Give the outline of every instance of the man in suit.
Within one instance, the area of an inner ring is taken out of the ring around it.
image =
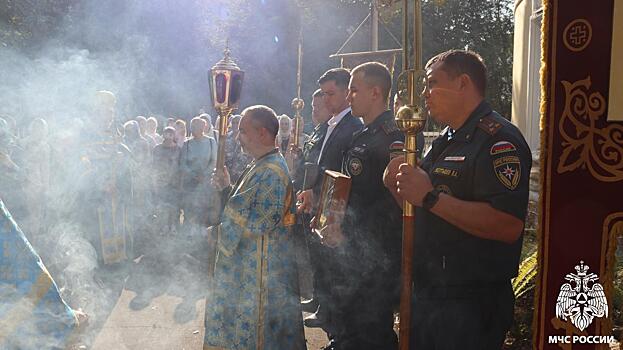
[[[329,69],[322,75],[318,81],[324,104],[331,115],[330,119],[324,123],[319,124],[319,128],[326,128],[325,135],[321,140],[317,140],[311,149],[317,152],[309,152],[308,163],[316,164],[316,166],[307,167],[306,189],[299,194],[298,199],[299,204],[298,212],[313,213],[317,207],[325,170],[341,171],[343,153],[348,149],[354,133],[360,131],[363,127],[363,122],[358,118],[352,115],[347,98],[350,75],[349,70],[342,68]],[[331,335],[335,321],[328,312],[336,307],[333,302],[335,293],[332,281],[340,279],[336,269],[337,264],[333,261],[333,253],[330,248],[323,246],[317,236],[310,235],[308,242],[312,268],[314,275],[314,303],[319,305],[316,313],[305,320],[306,327],[321,327]],[[317,159],[312,155],[318,154]]]

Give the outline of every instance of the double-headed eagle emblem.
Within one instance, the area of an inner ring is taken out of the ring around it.
[[[569,318],[574,325],[581,331],[587,328],[592,322],[595,317],[608,317],[608,306],[607,301],[603,287],[600,283],[593,283],[590,289],[589,284],[599,279],[595,273],[586,274],[590,267],[580,260],[580,264],[575,267],[576,273],[570,273],[565,276],[565,280],[576,284],[574,288],[570,283],[563,284],[557,298],[556,307],[556,317],[565,321]]]

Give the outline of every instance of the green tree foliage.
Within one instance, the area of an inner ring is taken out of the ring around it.
[[[127,114],[152,112],[164,114],[189,114],[211,104],[207,95],[207,70],[221,57],[224,41],[228,39],[233,56],[246,73],[242,104],[263,103],[271,105],[280,113],[293,113],[289,103],[296,93],[296,58],[299,27],[303,27],[303,78],[302,95],[308,102],[312,93],[317,87],[316,80],[326,70],[339,65],[339,60],[330,58],[366,16],[371,6],[371,0],[182,0],[175,2],[161,0],[139,1],[111,0],[6,0],[0,3],[0,45],[37,55],[37,48],[45,45],[88,50],[90,59],[99,59],[108,55],[127,56],[126,60],[117,60],[131,68],[137,64],[143,70],[132,74],[132,98],[136,106],[128,105]],[[424,60],[436,53],[453,48],[468,48],[480,52],[489,68],[489,97],[495,108],[506,115],[510,116],[512,47],[512,0],[424,0],[423,4],[424,36]],[[378,3],[385,29],[381,26],[379,47],[384,50],[398,46],[388,33],[401,38],[401,2],[383,0]],[[344,52],[369,51],[369,26],[364,26]],[[304,114],[310,115],[309,102]],[[400,72],[400,60],[395,69]]]
[[[494,108],[510,119],[512,94],[513,0],[422,0],[423,33],[423,57],[425,61],[440,52],[451,49],[469,49],[479,53],[487,65],[489,77],[487,95]],[[346,38],[365,16],[372,3],[370,0],[308,0],[306,6],[311,14],[306,20],[312,25],[318,20],[318,15],[328,8],[334,13],[342,13],[345,22],[350,22],[346,30],[334,31],[334,37],[342,36],[338,41]],[[379,0],[375,3],[379,10],[381,23],[397,38],[402,38],[402,1]],[[369,49],[366,35],[369,35],[369,25],[362,28],[363,40],[354,40],[349,51],[364,51]],[[385,29],[379,29],[380,49],[396,48],[395,42]],[[401,63],[399,59],[396,68],[400,69]],[[412,2],[408,4],[411,12],[413,7]],[[342,44],[338,43],[335,50]],[[412,47],[408,49],[413,54]],[[333,40],[326,37],[327,41]]]
[[[4,0],[0,8],[0,45],[5,46],[13,46],[25,48],[40,43],[48,38],[59,29],[60,25],[67,14],[78,0]]]
[[[487,95],[494,108],[510,119],[512,92],[512,82],[513,16],[511,0],[456,0],[434,1],[428,0],[423,3],[423,18],[424,52],[425,58],[431,57],[434,53],[450,49],[469,49],[479,53],[483,58],[487,66],[489,77]]]

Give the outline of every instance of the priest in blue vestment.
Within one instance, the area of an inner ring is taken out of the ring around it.
[[[232,187],[227,170],[217,172],[212,180],[215,187],[223,189],[225,204],[218,229],[217,255],[214,274],[206,307],[204,350],[243,349],[290,350],[306,349],[305,343],[298,285],[298,277],[292,228],[295,221],[294,194],[291,180],[285,160],[275,147],[275,139],[278,129],[278,122],[274,111],[266,106],[252,106],[243,111],[238,136],[242,149],[254,159]]]

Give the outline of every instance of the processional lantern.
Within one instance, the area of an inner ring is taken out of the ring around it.
[[[210,73],[210,84],[211,96],[214,108],[217,112],[220,118],[218,127],[219,133],[216,167],[217,170],[224,170],[225,148],[230,115],[238,108],[240,100],[243,81],[244,73],[230,57],[230,51],[227,44],[224,53],[224,57],[211,68]],[[222,208],[221,197],[217,195],[212,195],[210,199],[206,225],[210,226],[217,225],[220,219],[219,217]],[[217,243],[215,238],[211,237],[209,240],[210,261],[208,263],[208,275],[211,279],[214,275],[215,260]]]
[[[210,82],[211,96],[214,108],[217,112],[220,118],[220,122],[218,126],[219,132],[219,144],[217,156],[216,168],[221,170],[224,166],[224,157],[225,141],[227,136],[229,120],[230,115],[237,109],[240,101],[244,75],[244,73],[232,59],[230,56],[230,51],[227,46],[224,51],[224,57],[211,68],[210,73]]]

